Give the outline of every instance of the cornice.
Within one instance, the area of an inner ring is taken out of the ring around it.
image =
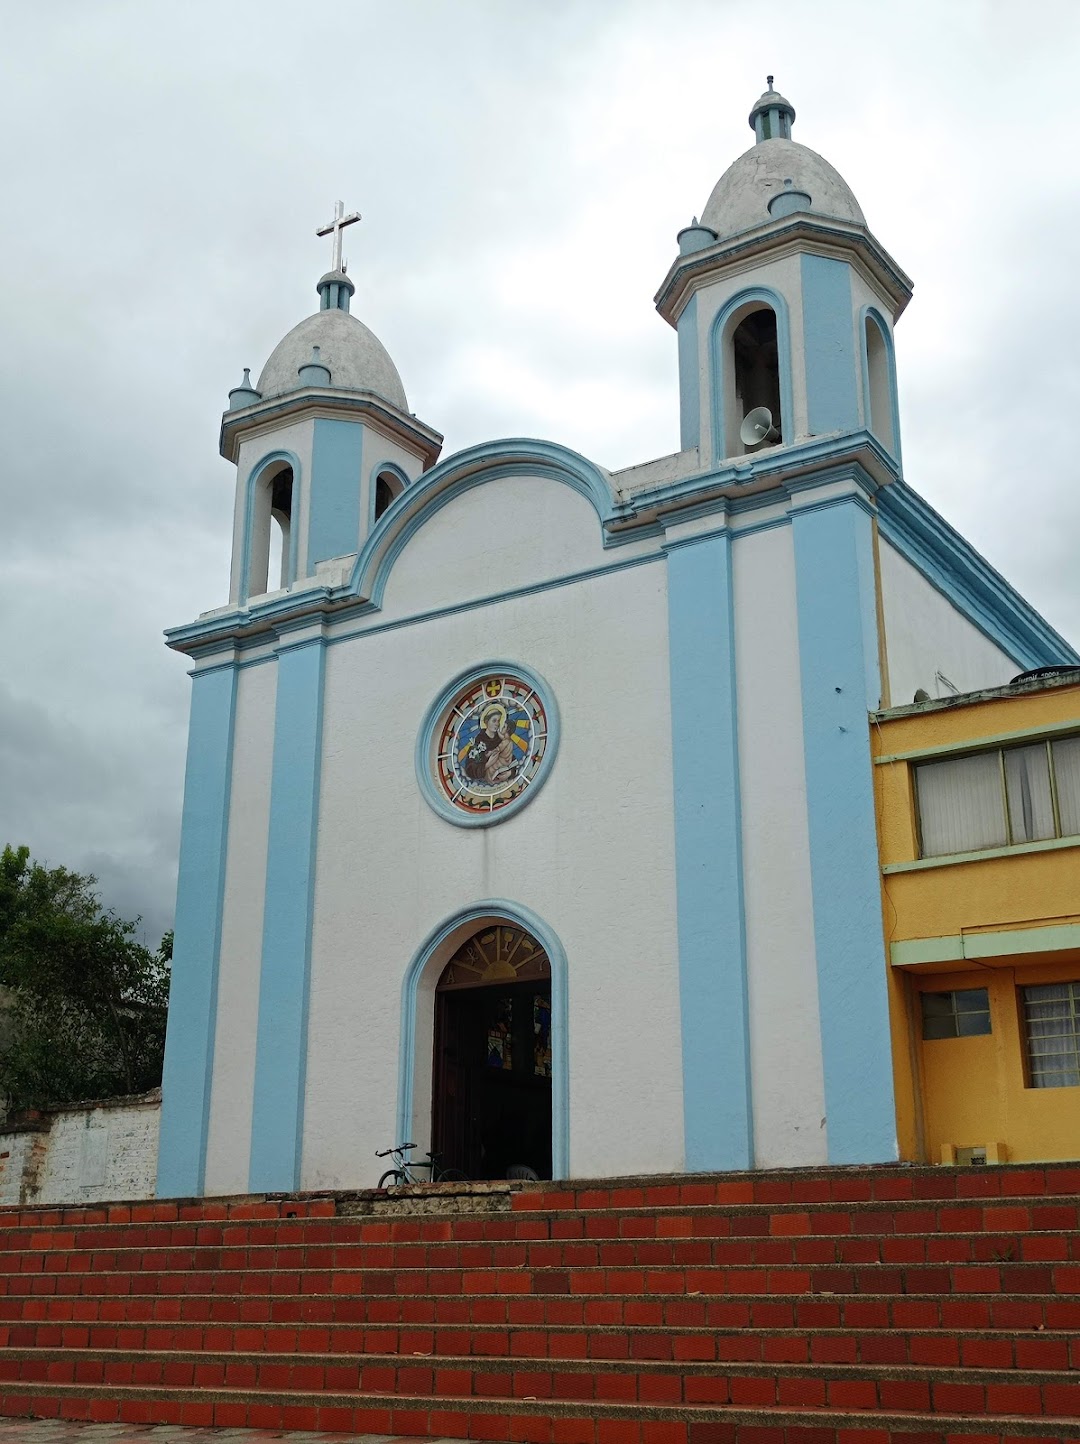
[[[854,257],[890,301],[895,322],[912,296],[913,282],[867,229],[853,224],[799,213],[717,242],[706,249],[676,257],[654,299],[658,311],[673,327],[692,292],[713,275],[731,270],[741,270],[767,254],[770,258],[796,252],[837,253]]]
[[[235,464],[242,440],[278,429],[284,422],[308,416],[368,421],[421,457],[425,467],[433,465],[440,454],[444,436],[412,416],[408,416],[374,393],[328,387],[302,389],[235,411],[226,411],[222,417],[219,445],[220,455]]]

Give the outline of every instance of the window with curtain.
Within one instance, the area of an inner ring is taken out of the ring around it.
[[[1021,989],[1027,1050],[1029,1087],[1039,1088],[1080,1086],[1080,981],[1056,984],[1026,986]]]
[[[937,856],[1080,835],[1080,736],[989,751],[917,765],[915,775],[921,856]]]

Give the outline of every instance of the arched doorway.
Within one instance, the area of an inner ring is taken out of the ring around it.
[[[552,1177],[551,964],[541,943],[523,927],[500,923],[481,928],[460,945],[444,968],[436,986],[432,1130],[433,1146],[446,1166],[462,1169],[471,1179],[505,1178],[509,1168],[525,1165],[544,1178]]]

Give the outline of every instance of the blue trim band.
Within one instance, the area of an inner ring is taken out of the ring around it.
[[[427,709],[417,735],[414,756],[418,784],[426,802],[445,820],[457,826],[469,828],[491,826],[517,813],[532,800],[550,773],[558,748],[560,729],[558,710],[551,688],[537,673],[519,663],[495,660],[467,669],[450,681]],[[544,754],[532,780],[521,795],[495,812],[487,815],[466,813],[453,806],[432,778],[435,733],[446,710],[461,691],[491,674],[516,676],[529,685],[538,695],[543,705],[548,727]]]
[[[534,936],[547,953],[551,971],[552,1125],[552,1168],[554,1179],[570,1177],[569,1128],[568,966],[565,952],[557,935],[531,910],[517,903],[497,898],[478,902],[448,918],[429,934],[412,959],[403,977],[401,1001],[402,1008],[399,1065],[397,1136],[404,1141],[413,1126],[417,995],[421,975],[434,954],[455,932],[473,922],[478,925],[495,920],[522,927]]]
[[[677,324],[677,335],[680,405],[680,448],[685,450],[701,446],[700,403],[701,385],[698,322],[698,295],[694,293],[680,315]]]
[[[1080,664],[1080,655],[992,566],[921,497],[900,481],[878,492],[880,536],[917,568],[953,605],[1023,669],[1056,664]]]
[[[673,548],[668,555],[668,587],[675,839],[686,1168],[691,1171],[750,1168],[753,1164],[753,1145],[738,748],[730,538],[725,534]],[[702,724],[708,717],[710,764],[702,766]]]
[[[160,1197],[197,1196],[203,1192],[216,1024],[217,990],[229,818],[237,678],[235,665],[194,674],[181,835],[174,951],[163,1075],[157,1193]]]
[[[879,696],[872,519],[852,497],[845,503],[792,514],[808,821],[829,1162],[848,1165],[892,1161],[897,1157],[886,962],[882,932],[880,882],[867,711],[877,709]]]
[[[239,585],[239,601],[242,606],[250,596],[250,572],[254,519],[254,506],[256,489],[267,468],[277,463],[287,463],[293,471],[292,514],[290,526],[289,582],[290,586],[297,576],[299,520],[301,489],[301,471],[298,457],[292,451],[276,450],[260,459],[249,475],[245,488],[245,505]],[[271,587],[268,575],[267,590],[278,590],[277,584]]]
[[[850,270],[849,263],[804,252],[801,262],[804,355],[809,433],[817,434],[856,430],[860,424],[856,377]]]
[[[321,637],[289,648],[279,654],[257,1036],[249,1182],[251,1192],[293,1190],[300,1186],[309,991],[310,954],[320,774],[325,646]]]
[[[726,421],[724,403],[726,370],[725,363],[728,353],[726,333],[728,322],[736,311],[751,302],[758,302],[770,308],[776,317],[781,408],[781,427],[786,443],[794,436],[794,419],[789,312],[785,298],[771,287],[753,286],[732,297],[718,313],[710,327],[709,350],[712,415],[711,421],[712,461],[715,466],[726,458]],[[778,457],[782,465],[786,463],[787,450]],[[748,455],[744,460],[751,464],[756,458]]]
[[[314,574],[317,562],[358,552],[360,544],[361,499],[364,428],[359,423],[319,417],[313,422],[312,463],[309,494],[306,576]]]

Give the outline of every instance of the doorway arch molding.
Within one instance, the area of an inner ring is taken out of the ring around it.
[[[397,1141],[406,1141],[412,1127],[417,1071],[417,1014],[421,997],[434,996],[435,985],[445,963],[472,929],[495,923],[516,925],[528,931],[545,950],[551,968],[552,1128],[552,1174],[555,1179],[569,1177],[568,1000],[568,979],[566,955],[557,934],[539,917],[524,905],[504,899],[485,899],[477,902],[449,916],[428,934],[408,965],[402,984],[398,1095]]]

